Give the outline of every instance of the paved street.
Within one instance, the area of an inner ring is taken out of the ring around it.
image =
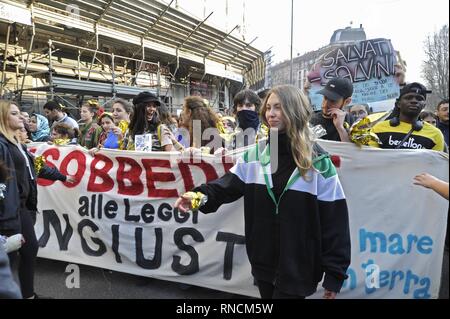
[[[36,293],[45,296],[64,299],[68,298],[79,299],[188,299],[196,299],[200,298],[213,299],[229,299],[237,296],[228,293],[192,286],[183,285],[178,283],[153,279],[88,266],[80,265],[80,288],[68,289],[65,284],[68,274],[64,271],[69,263],[38,258],[35,280]]]
[[[116,272],[88,266],[80,265],[80,271],[81,277],[79,289],[68,289],[65,284],[67,275],[65,270],[68,263],[38,258],[36,273],[35,277],[37,293],[49,297],[65,299],[69,298],[78,299],[197,299],[201,298],[212,299],[248,298],[219,291],[192,286],[181,285],[177,283],[136,276],[128,274]],[[447,251],[444,256],[443,269],[443,275],[440,294],[440,298],[449,298],[449,255]]]

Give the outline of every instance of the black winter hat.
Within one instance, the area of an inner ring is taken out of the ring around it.
[[[133,98],[133,105],[137,105],[142,103],[146,103],[153,102],[158,106],[162,105],[158,97],[154,94],[150,92],[146,91],[143,92],[140,92],[138,95]]]

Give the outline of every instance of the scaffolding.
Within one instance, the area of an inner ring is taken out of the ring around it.
[[[85,96],[106,97],[105,102],[116,97],[129,99],[142,91],[152,91],[169,103],[170,109],[181,108],[182,98],[176,94],[188,95],[192,93],[191,82],[206,83],[209,90],[217,90],[216,94],[209,94],[214,105],[224,104],[231,93],[228,89],[247,85],[245,74],[262,73],[254,68],[266,67],[254,62],[260,59],[262,53],[247,43],[232,36],[233,30],[227,33],[206,25],[211,13],[202,20],[198,20],[172,7],[173,0],[168,5],[152,0],[105,0],[101,1],[85,0],[67,2],[55,0],[27,1],[6,1],[10,4],[28,10],[31,16],[31,25],[25,25],[12,21],[6,21],[5,42],[3,46],[1,86],[2,95],[8,94],[19,100],[34,92],[49,99],[62,98],[67,95],[77,95],[78,103]],[[12,44],[10,37],[12,28],[18,29]],[[16,80],[14,84],[8,83],[15,74]],[[11,76],[7,78],[8,71]]]

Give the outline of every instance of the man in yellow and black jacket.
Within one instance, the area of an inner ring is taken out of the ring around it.
[[[425,108],[426,97],[427,93],[432,93],[419,83],[415,82],[406,85],[401,89],[399,97],[396,102],[397,113],[389,120],[383,121],[377,124],[372,128],[372,132],[376,134],[380,141],[379,143],[373,141],[368,145],[385,149],[429,149],[439,151],[444,151],[444,138],[440,130],[428,123],[419,120],[419,114]]]

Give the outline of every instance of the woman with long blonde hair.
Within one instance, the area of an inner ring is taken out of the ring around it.
[[[38,248],[38,244],[35,232],[33,227],[34,223],[32,213],[29,207],[29,199],[35,196],[32,179],[34,178],[32,173],[33,162],[25,148],[21,146],[15,136],[17,131],[24,128],[24,120],[17,105],[10,101],[0,100],[0,158],[6,165],[10,173],[10,178],[6,186],[6,196],[3,204],[0,209],[0,233],[8,237],[13,235],[22,233],[25,242],[19,250],[20,257],[19,272],[20,284],[23,298],[34,298],[34,266]],[[15,253],[10,253],[9,256],[13,265],[16,258]]]
[[[329,156],[319,147],[313,143],[308,124],[312,112],[307,97],[296,87],[283,85],[275,87],[266,95],[261,111],[263,122],[270,127],[270,138],[266,146],[259,142],[239,159],[230,171],[218,180],[202,185],[183,195],[176,201],[175,206],[182,212],[197,208],[204,213],[214,213],[222,204],[232,202],[244,196],[245,232],[248,257],[262,298],[303,298],[314,293],[324,274],[323,286],[325,290],[324,298],[333,299],[342,287],[350,261],[350,239],[347,207],[344,193],[334,167]]]
[[[18,270],[21,290],[23,298],[37,298],[34,289],[34,270],[38,247],[38,243],[34,229],[34,224],[36,220],[37,204],[37,186],[36,182],[37,176],[34,165],[34,159],[25,146],[21,145],[16,137],[18,132],[24,128],[24,119],[17,105],[11,101],[0,100],[0,160],[8,167],[9,175],[6,185],[5,195],[0,206],[0,234],[9,237],[16,234],[22,234],[25,242],[19,250],[20,258]],[[39,177],[55,180],[74,182],[73,178],[62,175],[56,168],[45,166],[39,171]],[[8,254],[13,264],[16,258],[15,253]]]

